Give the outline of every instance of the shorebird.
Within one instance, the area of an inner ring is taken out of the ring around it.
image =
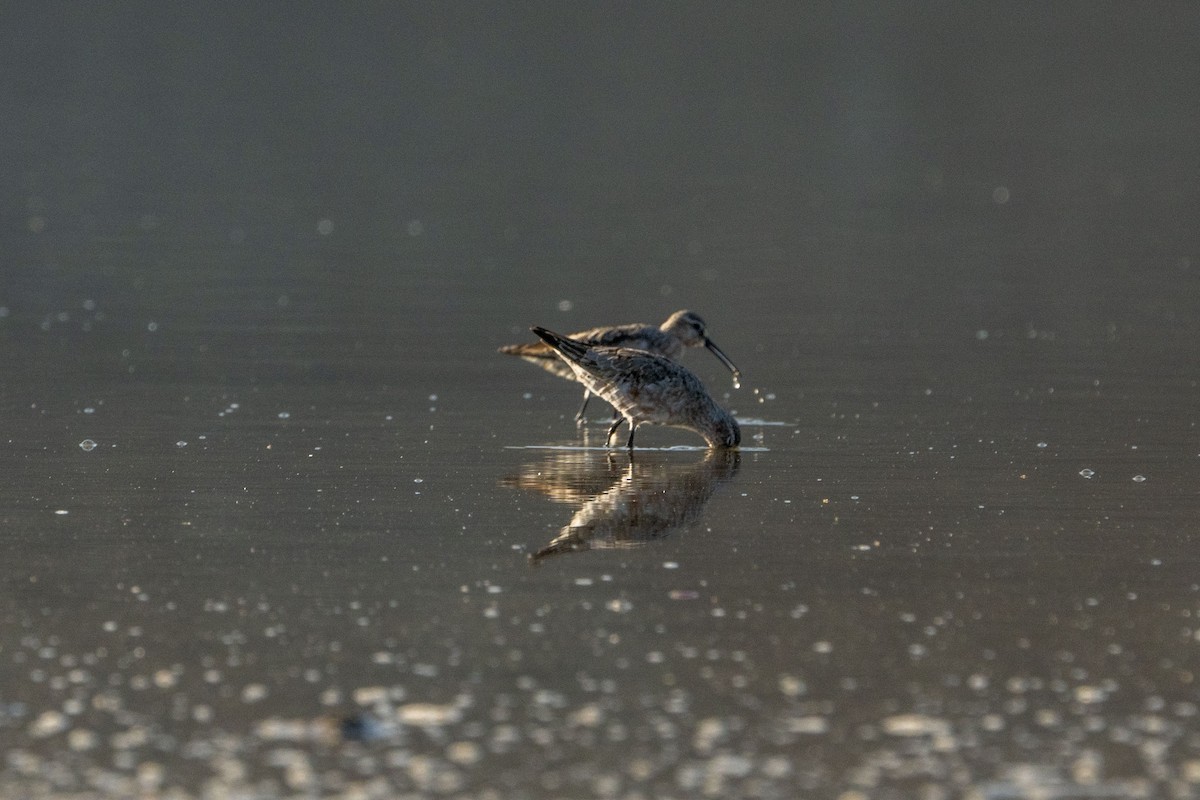
[[[700,434],[711,448],[732,448],[740,444],[740,430],[736,420],[713,400],[698,378],[686,368],[665,356],[631,348],[590,345],[539,327],[532,327],[531,331],[554,350],[572,370],[577,378],[587,389],[613,405],[619,415],[608,431],[607,447],[622,422],[627,421],[630,427],[627,447],[632,450],[637,425],[644,423],[686,428]]]
[[[705,323],[696,313],[686,310],[674,312],[660,327],[639,323],[595,328],[571,334],[568,338],[591,345],[632,348],[662,355],[676,360],[687,347],[706,347],[731,371],[735,388],[740,387],[740,372],[724,352],[707,336]],[[536,365],[557,376],[568,380],[579,381],[574,372],[555,352],[553,348],[543,342],[527,343],[500,347],[498,352],[516,356]],[[583,421],[586,408],[593,392],[585,386],[583,403],[575,417],[576,421]]]

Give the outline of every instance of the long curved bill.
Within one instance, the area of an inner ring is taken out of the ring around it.
[[[740,388],[740,382],[741,376],[740,371],[727,355],[710,339],[706,337],[704,341],[704,346],[711,352],[731,371],[734,388]]]

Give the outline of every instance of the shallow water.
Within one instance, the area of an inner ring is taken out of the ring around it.
[[[849,7],[809,19],[779,8],[737,21],[704,11],[586,12],[396,9],[349,19],[307,8],[284,20],[255,12],[204,20],[150,6],[140,12],[16,13],[8,30],[5,147],[20,169],[4,193],[5,266],[0,276],[1,521],[7,557],[0,564],[0,794],[6,797],[889,798],[1200,797],[1199,382],[1200,310],[1194,18],[1124,9],[1120,19],[1096,12],[1080,40],[1077,19],[1051,9],[1019,24],[996,11],[933,20]],[[688,431],[640,427],[636,451],[604,449],[604,409],[577,430],[578,388],[494,351],[538,324],[566,332],[606,323],[660,320],[683,306],[697,310],[744,375],[742,388],[705,352],[683,357],[742,422],[742,450],[709,454]]]

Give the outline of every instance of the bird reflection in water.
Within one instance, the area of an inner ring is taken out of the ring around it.
[[[560,452],[538,463],[525,465],[519,473],[502,481],[507,486],[540,492],[554,501],[579,506],[570,521],[549,544],[529,556],[534,565],[550,556],[593,549],[635,548],[670,534],[673,530],[697,522],[707,502],[720,486],[734,477],[740,465],[737,450],[708,450],[697,461],[678,462],[678,454],[644,454],[632,455],[586,451]]]

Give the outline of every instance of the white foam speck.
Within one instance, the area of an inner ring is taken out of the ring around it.
[[[397,718],[401,723],[420,727],[435,727],[457,722],[461,717],[461,710],[455,705],[439,705],[428,703],[413,703],[402,706],[397,709]]]
[[[258,683],[253,683],[245,686],[241,693],[241,698],[243,703],[254,703],[262,700],[267,696],[268,692],[266,685]]]
[[[69,727],[69,721],[66,715],[54,710],[47,710],[37,717],[29,727],[29,734],[35,738],[45,738],[61,732]]]
[[[908,737],[926,735],[947,735],[950,729],[948,723],[944,720],[919,714],[902,714],[886,718],[882,722],[882,727],[885,732],[891,735]]]

